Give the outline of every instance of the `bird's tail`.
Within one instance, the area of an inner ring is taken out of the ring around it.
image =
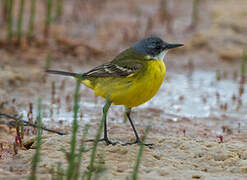
[[[52,70],[46,70],[47,73],[61,75],[68,76],[77,77],[81,76],[81,74],[69,72],[64,71]]]

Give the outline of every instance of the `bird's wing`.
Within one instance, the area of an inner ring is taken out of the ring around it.
[[[134,73],[139,70],[142,66],[142,65],[138,63],[134,63],[129,60],[128,60],[124,62],[114,63],[112,62],[101,65],[83,74],[84,77],[124,77]]]
[[[84,77],[125,77],[135,73],[140,70],[143,66],[143,57],[141,57],[137,55],[134,52],[132,48],[128,48],[130,49],[127,49],[122,52],[110,62],[99,66],[83,74]]]

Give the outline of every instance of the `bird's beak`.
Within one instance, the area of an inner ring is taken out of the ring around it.
[[[166,49],[171,49],[179,47],[184,46],[184,44],[167,44],[166,47]]]

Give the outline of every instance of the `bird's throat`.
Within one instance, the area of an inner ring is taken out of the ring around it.
[[[155,59],[163,61],[164,58],[167,52],[167,50],[162,51],[159,55],[158,55],[153,59]]]

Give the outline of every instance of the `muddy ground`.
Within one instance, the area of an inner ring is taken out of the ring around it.
[[[42,141],[41,160],[38,167],[38,179],[51,179],[51,167],[56,167],[58,162],[62,162],[62,167],[67,168],[67,161],[61,147],[69,151],[70,141],[71,123],[73,119],[73,97],[75,81],[69,78],[44,75],[45,60],[49,54],[51,58],[50,68],[80,72],[84,72],[93,67],[109,60],[136,41],[149,35],[156,35],[162,37],[165,41],[184,43],[186,47],[169,52],[164,61],[167,67],[167,74],[164,82],[158,94],[150,101],[134,109],[132,116],[139,133],[143,136],[145,127],[151,122],[151,128],[146,141],[154,143],[152,150],[145,146],[139,173],[139,179],[247,179],[247,110],[247,94],[244,90],[241,95],[241,89],[246,89],[246,85],[241,83],[241,62],[243,49],[247,47],[247,11],[247,2],[243,0],[236,1],[232,0],[218,1],[209,0],[201,2],[199,9],[199,22],[195,28],[190,28],[192,1],[168,1],[169,13],[169,23],[160,17],[159,1],[114,1],[108,0],[101,4],[89,2],[80,6],[86,10],[79,13],[73,13],[76,6],[72,3],[66,1],[64,15],[60,21],[52,25],[50,38],[46,41],[38,31],[37,38],[32,46],[28,45],[24,40],[19,48],[4,44],[4,30],[1,31],[0,42],[0,112],[23,116],[26,120],[32,103],[32,116],[34,120],[37,115],[37,97],[42,96],[43,124],[48,127],[70,134],[62,136],[44,132]],[[16,133],[15,128],[9,128],[9,120],[5,118],[0,118],[0,179],[24,179],[30,174],[32,157],[35,149],[18,148],[17,155],[13,149]],[[108,146],[100,142],[97,153],[96,164],[102,164],[105,169],[101,175],[101,179],[124,179],[132,173],[139,145],[125,146]],[[80,104],[78,141],[81,139],[83,126],[90,124],[88,139],[94,139],[100,119],[104,100],[95,96],[90,90],[82,86],[80,92]],[[123,108],[119,106],[112,106],[108,118],[110,139],[123,143],[134,140],[134,135],[128,122],[124,122]],[[81,172],[88,169],[91,150],[84,154],[81,166]],[[35,136],[35,132],[32,127],[27,128],[24,143]],[[85,142],[88,149],[92,148],[92,142]]]

